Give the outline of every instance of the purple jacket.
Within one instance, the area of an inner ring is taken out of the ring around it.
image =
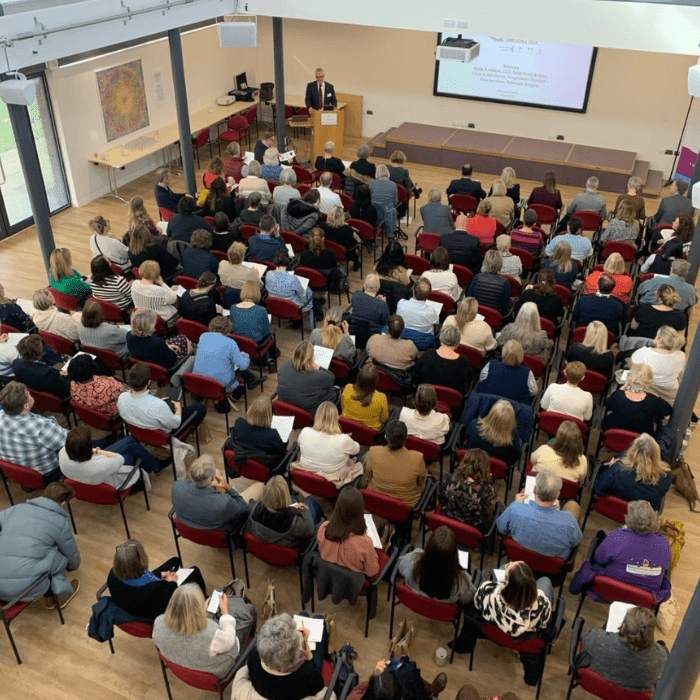
[[[660,533],[639,533],[623,527],[607,535],[595,551],[592,561],[586,561],[574,577],[570,585],[570,591],[575,594],[580,593],[598,574],[650,591],[658,602],[665,600],[671,596],[671,584],[666,575],[671,563],[672,553],[668,539]],[[605,602],[593,592],[587,594],[595,600]]]

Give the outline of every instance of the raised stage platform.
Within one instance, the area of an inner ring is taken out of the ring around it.
[[[623,192],[629,176],[638,175],[644,184],[643,195],[658,196],[663,182],[663,173],[651,170],[649,162],[638,160],[634,152],[568,143],[563,141],[537,139],[406,122],[377,136],[371,142],[373,153],[387,158],[395,149],[403,150],[409,162],[413,162],[459,170],[465,161],[471,163],[475,171],[498,174],[508,165],[514,168],[519,178],[541,181],[545,171],[553,169],[559,183],[583,187],[587,178],[594,173],[600,179],[600,189],[612,192]]]

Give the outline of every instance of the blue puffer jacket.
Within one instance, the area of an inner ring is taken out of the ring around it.
[[[71,528],[67,512],[57,502],[45,497],[38,497],[0,512],[0,599],[10,600],[27,588],[39,577],[48,572],[51,576],[51,590],[62,598],[71,595],[71,588],[64,571],[79,568],[80,556]],[[32,600],[48,591],[50,583],[46,583],[34,591],[25,599]]]

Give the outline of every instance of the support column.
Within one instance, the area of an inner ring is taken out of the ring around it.
[[[50,210],[43,177],[32,129],[28,108],[22,105],[7,104],[8,113],[14,134],[19,157],[25,181],[41,251],[48,279],[50,268],[50,254],[56,248],[50,221]]]
[[[688,256],[688,260],[690,264],[690,269],[686,280],[694,286],[700,269],[700,244],[697,242],[700,241],[700,219],[696,226],[690,250]],[[700,158],[698,158],[691,179],[689,195],[692,199],[692,189],[694,184],[700,181]]]
[[[283,43],[283,27],[282,18],[277,17],[273,17],[273,41],[274,63],[275,88],[277,148],[281,153],[287,150],[286,145],[285,89],[284,80]]]
[[[186,191],[194,196],[197,192],[195,173],[193,151],[191,144],[192,140],[190,125],[185,76],[180,29],[176,28],[168,31],[168,36],[174,85],[175,105],[179,129],[180,148],[182,157],[185,186]]]
[[[689,700],[691,696],[700,672],[700,656],[697,652],[697,641],[700,630],[700,582],[696,587],[661,676],[655,688],[653,695],[653,700]]]

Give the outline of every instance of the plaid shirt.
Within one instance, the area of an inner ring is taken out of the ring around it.
[[[54,417],[47,418],[31,413],[12,416],[0,412],[0,458],[38,471],[43,474],[47,474],[59,467],[58,452],[64,445],[68,431],[60,426]]]

